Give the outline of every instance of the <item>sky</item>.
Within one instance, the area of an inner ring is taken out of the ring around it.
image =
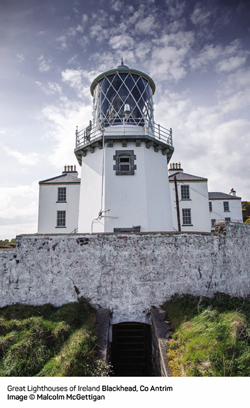
[[[243,200],[250,200],[250,114],[250,0],[143,0],[0,0],[0,92],[0,239],[11,239],[17,235],[37,232],[38,212],[39,181],[62,174],[64,165],[76,165],[79,174],[81,170],[74,155],[76,125],[80,130],[87,126],[92,117],[92,99],[89,88],[92,81],[99,74],[120,65],[121,59],[130,67],[144,72],[154,79],[156,86],[154,101],[155,122],[173,130],[173,142],[175,150],[171,163],[181,163],[184,172],[208,178],[208,190],[229,193],[232,187]]]

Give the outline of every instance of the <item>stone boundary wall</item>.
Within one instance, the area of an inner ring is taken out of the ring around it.
[[[211,296],[216,292],[224,292],[232,295],[244,297],[250,295],[250,226],[236,223],[225,223],[217,230],[221,232],[216,234],[202,233],[134,233],[108,234],[22,235],[17,237],[17,249],[12,251],[0,251],[0,307],[16,303],[32,304],[36,305],[50,303],[57,306],[76,301],[80,297],[85,297],[97,308],[109,309],[112,313],[111,324],[126,321],[150,322],[150,310],[152,306],[159,307],[175,293]]]

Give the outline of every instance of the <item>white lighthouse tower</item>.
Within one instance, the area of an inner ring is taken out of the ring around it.
[[[103,232],[119,232],[140,231],[144,232],[161,231],[172,231],[173,227],[167,165],[174,151],[172,140],[172,131],[155,124],[153,112],[153,95],[155,91],[155,85],[153,81],[148,75],[124,65],[123,60],[117,68],[103,73],[92,82],[90,89],[93,99],[93,119],[87,128],[76,132],[76,142],[75,155],[82,168],[78,228],[78,233]]]

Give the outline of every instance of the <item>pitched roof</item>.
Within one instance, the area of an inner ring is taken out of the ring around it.
[[[224,199],[222,200],[227,199],[227,200],[234,199],[241,199],[241,197],[235,196],[228,194],[220,192],[210,192],[208,193],[209,199],[212,199],[217,200]]]
[[[80,183],[81,181],[81,179],[72,175],[68,173],[48,179],[44,180],[39,182],[39,184],[63,184],[76,183]]]
[[[170,175],[169,177],[169,181],[173,181],[175,176],[176,176],[177,181],[200,181],[204,182],[208,180],[205,178],[200,177],[188,174],[188,173],[179,172],[175,172],[175,173]]]

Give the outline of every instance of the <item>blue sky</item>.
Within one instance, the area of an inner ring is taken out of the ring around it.
[[[86,126],[92,117],[92,103],[89,87],[92,80],[99,74],[120,64],[121,56],[129,67],[141,70],[151,76],[156,83],[155,104],[155,121],[168,128],[172,127],[175,152],[171,162],[181,162],[184,172],[208,178],[209,191],[221,191],[229,194],[232,186],[243,200],[250,200],[250,163],[249,159],[250,135],[249,107],[250,103],[250,6],[248,0],[237,1],[221,0],[198,1],[192,0],[146,0],[142,1],[108,0],[77,1],[67,0],[0,0],[0,47],[1,57],[0,76],[1,82],[0,119],[0,165],[1,169],[0,190],[0,239],[12,238],[21,233],[35,233],[37,229],[38,201],[38,181],[61,174],[64,165],[77,164],[74,154],[75,132],[76,125],[80,129]]]

